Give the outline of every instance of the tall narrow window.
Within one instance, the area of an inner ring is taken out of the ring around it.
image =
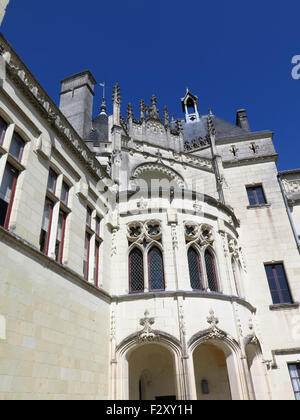
[[[164,290],[165,288],[164,282],[163,263],[163,259],[162,254],[159,248],[154,246],[149,252],[148,255],[149,278],[149,285],[150,290]]]
[[[8,229],[11,212],[14,199],[15,191],[19,172],[9,164],[7,164],[4,172],[0,190],[0,225],[6,229]]]
[[[251,206],[266,204],[267,203],[264,192],[262,186],[256,186],[254,187],[247,187],[247,192],[250,205]]]
[[[3,144],[5,135],[8,125],[2,117],[0,117],[0,146],[4,145]]]
[[[90,251],[90,247],[91,235],[88,233],[86,233],[85,242],[84,252],[83,271],[84,278],[88,281],[89,277],[89,269]]]
[[[209,289],[212,291],[218,292],[218,286],[216,270],[215,259],[214,257],[210,251],[206,251],[205,254],[205,259],[206,269],[208,284]]]
[[[40,236],[40,251],[46,254],[47,256],[48,252],[49,244],[52,221],[53,209],[53,204],[50,200],[46,199],[44,209],[42,225]]]
[[[62,264],[63,260],[64,239],[65,235],[66,217],[65,212],[64,214],[61,210],[59,214],[56,242],[55,251],[56,261]]]
[[[20,162],[21,162],[25,145],[25,143],[23,139],[21,138],[19,134],[15,132],[13,135],[10,147],[9,153],[14,157]]]
[[[203,290],[202,281],[200,260],[198,252],[192,247],[190,247],[188,251],[188,259],[190,278],[190,283],[193,290]]]
[[[47,185],[48,190],[54,194],[55,194],[56,188],[57,178],[57,174],[51,169],[49,170],[48,183],[48,187]]]
[[[86,222],[87,226],[91,228],[92,218],[92,211],[90,207],[87,207]]]
[[[94,282],[96,287],[100,286],[99,285],[99,267],[100,249],[100,244],[97,240],[95,243],[95,250],[94,267]]]
[[[273,264],[269,265],[265,265],[265,268],[268,280],[270,291],[272,296],[273,304],[279,304],[292,303],[292,299],[287,280],[283,264]]]
[[[69,193],[70,187],[65,183],[67,182],[63,182],[62,185],[61,198],[61,202],[67,206],[68,206]]]
[[[135,248],[130,252],[129,259],[129,288],[130,292],[143,292],[144,290],[144,272],[143,255],[141,251],[137,248]]]
[[[289,366],[289,370],[293,388],[295,395],[296,400],[300,400],[300,365],[299,363],[297,364],[290,364]]]

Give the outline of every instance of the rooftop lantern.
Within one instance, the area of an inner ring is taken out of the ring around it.
[[[181,99],[182,107],[183,111],[185,114],[186,123],[190,123],[194,122],[199,121],[198,102],[198,97],[189,92],[188,87],[184,98]]]

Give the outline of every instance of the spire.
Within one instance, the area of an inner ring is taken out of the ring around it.
[[[154,119],[159,119],[159,112],[157,108],[157,99],[155,95],[153,94],[151,98],[151,101],[152,105],[150,109],[150,117]]]
[[[115,103],[119,105],[121,104],[121,99],[120,88],[118,83],[116,83],[113,90],[113,99],[112,97],[113,103]]]
[[[103,97],[100,109],[100,115],[107,115],[106,112],[106,101]]]
[[[169,114],[167,106],[165,106],[164,109],[164,114],[165,126],[168,126],[169,124]]]
[[[144,100],[140,100],[140,119],[143,120],[144,120],[145,114],[145,105]]]
[[[127,110],[127,120],[131,120],[133,117],[133,111],[131,103],[128,103]]]

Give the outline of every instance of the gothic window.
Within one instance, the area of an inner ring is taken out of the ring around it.
[[[144,290],[144,272],[143,255],[141,251],[137,248],[136,247],[130,252],[129,257],[129,280],[130,292],[143,292]]]
[[[293,303],[292,299],[283,264],[271,264],[269,265],[265,265],[265,268],[269,285],[270,291],[272,296],[273,304],[284,304]]]
[[[165,288],[164,282],[163,265],[163,258],[162,253],[158,247],[154,246],[150,250],[148,254],[148,258],[149,280],[149,289],[152,290],[164,290]]]
[[[193,290],[203,290],[202,279],[201,267],[200,258],[198,252],[193,248],[195,247],[190,247],[188,251],[188,262],[189,266],[190,280],[191,286]]]
[[[211,291],[218,292],[218,284],[217,279],[216,268],[215,259],[211,251],[207,250],[206,249],[205,256],[206,273],[207,275],[208,287]]]

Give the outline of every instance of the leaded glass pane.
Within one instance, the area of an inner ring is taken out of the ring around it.
[[[150,285],[150,289],[153,290],[164,290],[165,286],[164,285],[163,264],[163,260],[161,251],[156,247],[153,247],[149,252],[149,269]]]
[[[202,290],[201,274],[200,261],[199,256],[195,249],[192,247],[190,247],[188,253],[189,272],[190,274],[190,281],[192,289],[197,290]]]
[[[214,257],[212,256],[210,252],[206,251],[205,255],[206,273],[207,271],[208,286],[211,291],[218,291],[216,274]]]
[[[130,287],[130,292],[144,291],[144,275],[143,256],[142,252],[137,248],[134,248],[131,252],[129,256],[129,267]]]

